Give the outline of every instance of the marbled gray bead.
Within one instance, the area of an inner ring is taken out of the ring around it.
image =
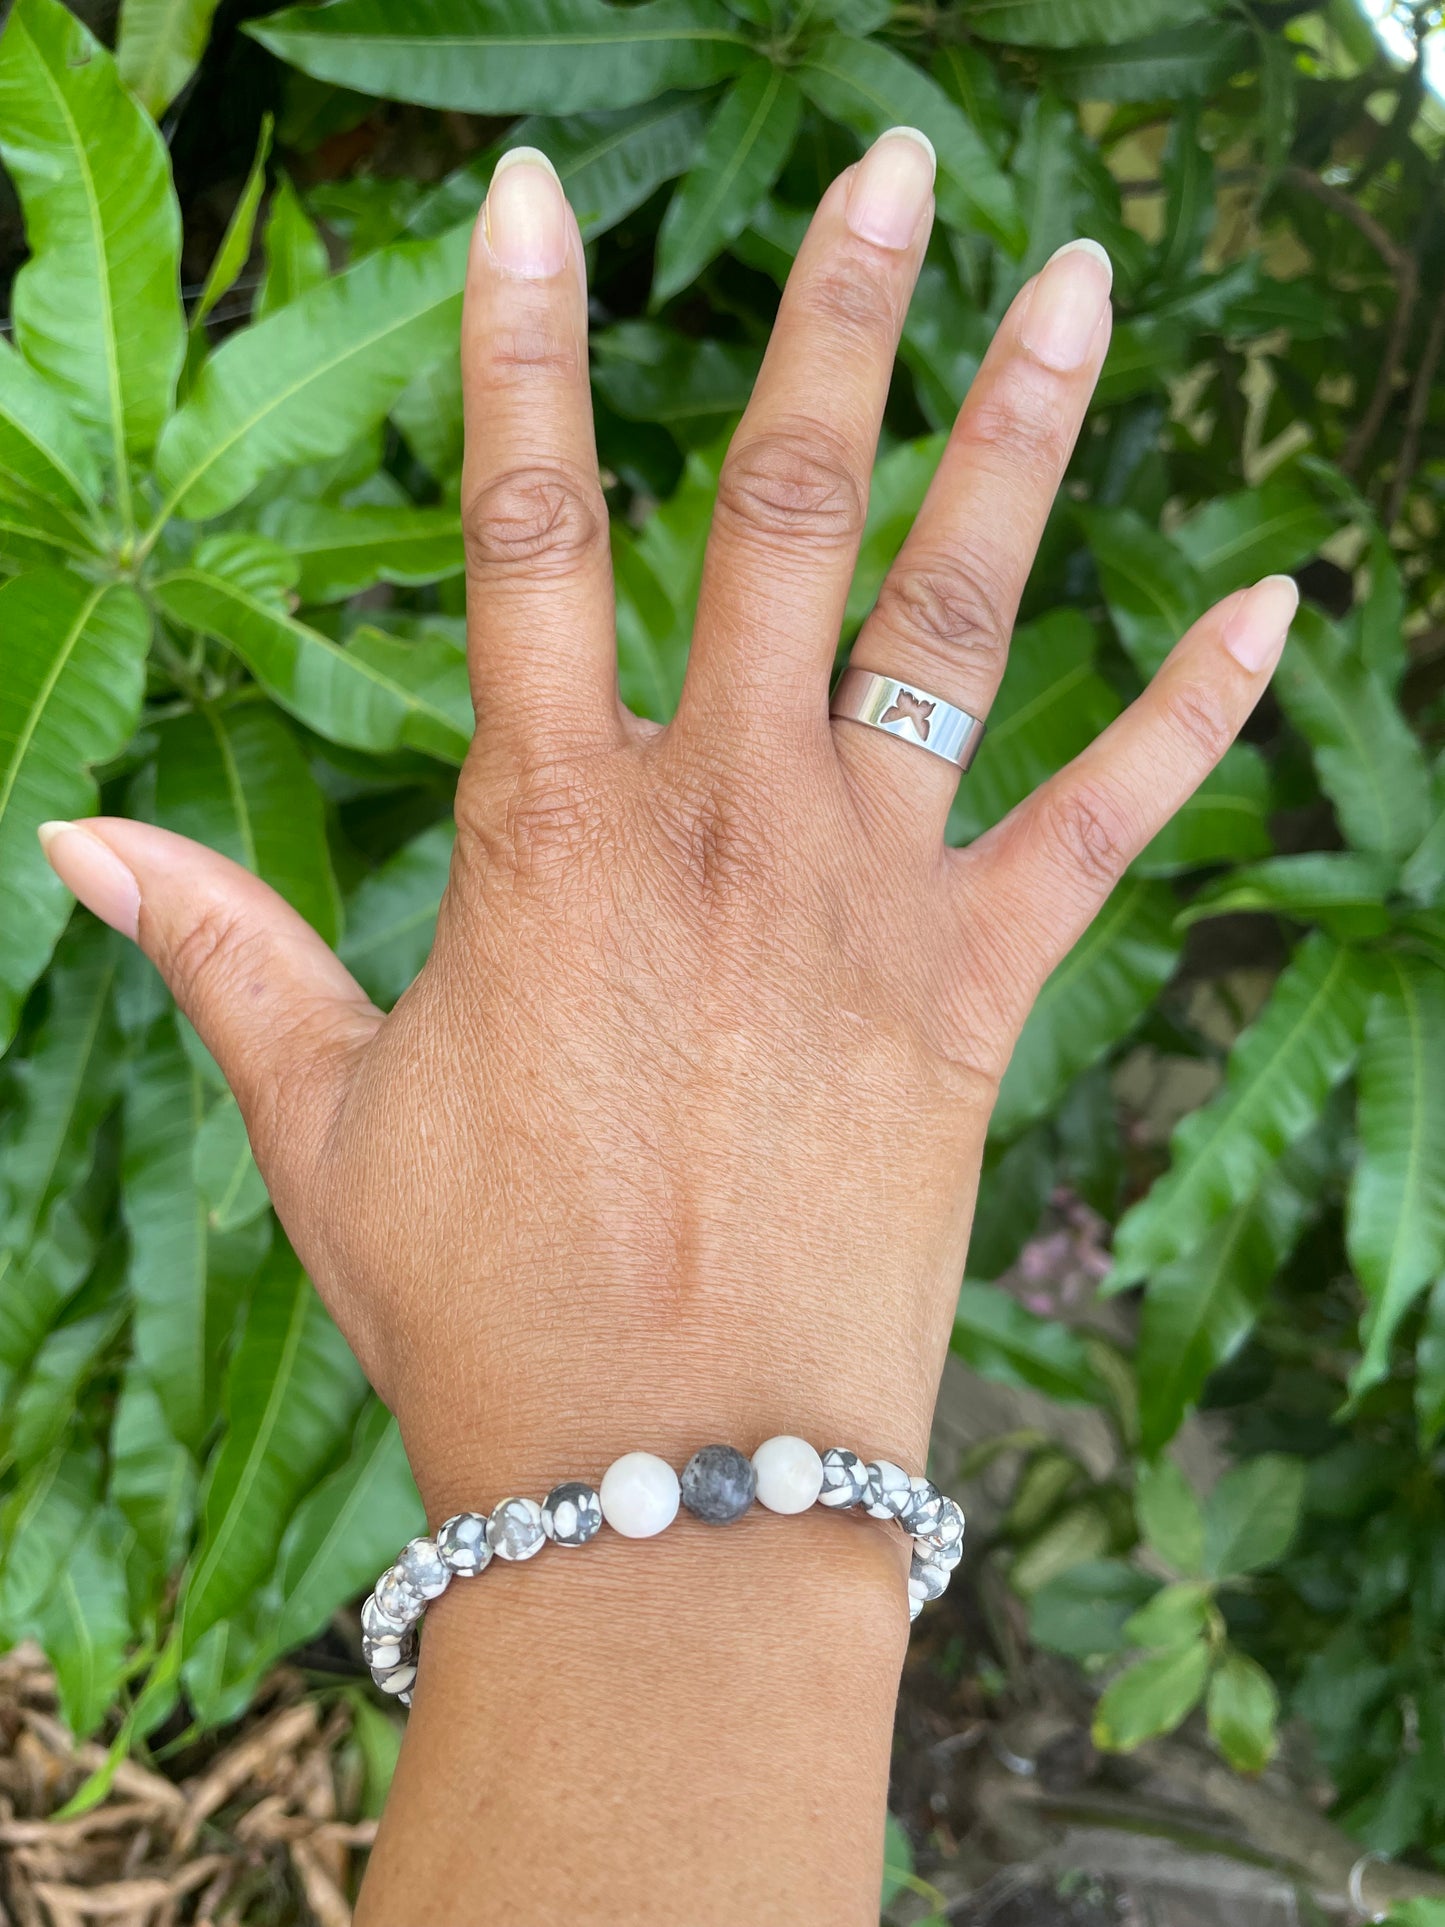
[[[442,1559],[436,1542],[427,1537],[418,1537],[409,1542],[397,1559],[397,1566],[407,1577],[415,1589],[427,1600],[439,1597],[445,1590],[453,1574]]]
[[[380,1611],[388,1618],[408,1626],[414,1624],[424,1613],[426,1601],[398,1566],[394,1566],[386,1571],[377,1582],[374,1595]]]
[[[558,1485],[548,1495],[541,1508],[542,1527],[547,1536],[560,1546],[577,1547],[590,1542],[602,1528],[603,1516],[598,1492],[584,1481],[570,1481]]]
[[[386,1671],[414,1660],[417,1647],[416,1632],[412,1629],[400,1634],[385,1634],[378,1636],[363,1635],[362,1644],[363,1659],[370,1668]]]
[[[867,1467],[858,1455],[847,1449],[834,1447],[822,1454],[823,1483],[818,1502],[826,1507],[839,1508],[851,1507],[863,1503],[868,1493],[869,1483]]]
[[[934,1530],[916,1535],[923,1543],[931,1547],[944,1548],[962,1544],[965,1533],[965,1521],[963,1512],[955,1500],[946,1496],[942,1501],[939,1523]]]
[[[936,1599],[947,1589],[950,1575],[943,1568],[915,1553],[911,1562],[908,1584],[910,1597],[926,1602]]]
[[[465,1577],[474,1576],[485,1570],[493,1555],[487,1536],[487,1518],[483,1515],[467,1512],[454,1516],[446,1521],[437,1533],[437,1545],[441,1559],[453,1574]]]
[[[867,1464],[868,1490],[864,1503],[869,1516],[882,1519],[898,1519],[912,1501],[912,1489],[909,1476],[902,1468],[891,1462],[881,1460]]]
[[[541,1507],[535,1500],[513,1497],[500,1502],[490,1515],[487,1525],[487,1540],[497,1557],[514,1562],[526,1560],[536,1555],[546,1543]]]
[[[384,1669],[380,1668],[373,1669],[373,1680],[380,1690],[394,1696],[409,1694],[416,1677],[416,1665],[407,1663],[397,1668]]]
[[[757,1490],[757,1475],[749,1458],[732,1446],[717,1443],[701,1449],[691,1457],[681,1476],[681,1502],[700,1520],[707,1523],[729,1523],[743,1514],[753,1503]]]
[[[925,1477],[915,1476],[910,1479],[911,1497],[908,1506],[899,1516],[904,1529],[912,1535],[919,1536],[936,1529],[942,1518],[943,1496],[933,1482]]]
[[[919,1556],[950,1574],[962,1560],[965,1542],[960,1538],[949,1545],[940,1547],[920,1539],[915,1541]]]
[[[383,1612],[373,1592],[362,1604],[360,1616],[363,1635],[375,1637],[398,1637],[407,1630],[408,1622],[391,1616]]]
[[[908,1605],[910,1622],[916,1621],[923,1609],[924,1600],[915,1596],[910,1588],[908,1595]]]

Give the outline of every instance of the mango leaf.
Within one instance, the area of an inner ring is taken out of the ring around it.
[[[1097,1705],[1093,1723],[1093,1740],[1101,1751],[1131,1752],[1148,1740],[1175,1730],[1192,1712],[1204,1694],[1210,1668],[1210,1648],[1202,1638],[1189,1644],[1138,1660],[1112,1681]]]
[[[1149,679],[1194,621],[1204,612],[1209,600],[1197,571],[1174,544],[1129,508],[1080,510],[1079,519],[1089,541],[1112,622],[1127,653],[1142,677]]]
[[[719,444],[706,452],[694,451],[687,458],[682,481],[672,496],[651,514],[635,537],[614,523],[613,558],[617,592],[617,628],[620,682],[623,699],[637,713],[658,721],[668,721],[676,708],[687,660],[705,550],[722,458]]]
[[[1313,557],[1339,527],[1338,514],[1322,504],[1299,483],[1283,477],[1272,479],[1259,487],[1212,500],[1197,510],[1174,531],[1173,541],[1198,573],[1207,602],[1212,602],[1271,573],[1287,573]]]
[[[258,321],[279,310],[328,278],[330,268],[326,246],[288,176],[281,172],[278,177],[262,232],[264,271],[253,305],[253,317]]]
[[[184,1643],[190,1650],[209,1628],[244,1604],[272,1566],[288,1520],[298,1500],[328,1468],[354,1422],[366,1386],[361,1372],[290,1249],[279,1239],[257,1278],[243,1332],[225,1380],[226,1432],[211,1461],[202,1503],[201,1538],[186,1580],[181,1607]]]
[[[315,77],[366,93],[475,114],[567,113],[637,104],[675,87],[700,89],[741,67],[749,52],[744,36],[710,0],[650,0],[626,8],[592,0],[433,0],[399,15],[387,0],[336,0],[326,10],[297,7],[248,24],[247,30],[282,60]]]
[[[1307,939],[1282,973],[1260,1017],[1239,1036],[1231,1052],[1222,1089],[1210,1102],[1182,1120],[1171,1138],[1172,1166],[1122,1219],[1116,1235],[1111,1290],[1140,1280],[1171,1260],[1198,1249],[1213,1226],[1251,1193],[1265,1170],[1318,1119],[1329,1091],[1352,1069],[1364,1027],[1373,977],[1365,961],[1318,933]]]
[[[1122,1560],[1093,1560],[1074,1566],[1035,1591],[1029,1601],[1030,1634],[1037,1644],[1080,1661],[1118,1653],[1126,1647],[1125,1625],[1148,1601],[1157,1584],[1146,1574]]]
[[[83,420],[101,431],[108,441],[122,516],[131,519],[129,458],[149,451],[170,409],[185,347],[179,288],[180,220],[166,149],[158,130],[120,81],[113,58],[60,0],[16,0],[0,38],[0,151],[20,197],[32,255],[15,279],[11,308],[17,347]]]
[[[1420,843],[1430,823],[1431,781],[1418,738],[1405,720],[1384,682],[1348,651],[1343,636],[1316,611],[1302,608],[1275,677],[1275,690],[1292,723],[1310,743],[1320,784],[1334,805],[1347,839],[1358,850],[1399,858],[1409,855]]]
[[[175,621],[218,638],[240,657],[275,701],[327,740],[379,754],[409,747],[460,764],[470,738],[465,662],[459,653],[440,641],[407,643],[367,630],[343,645],[285,612],[273,599],[216,570],[194,565],[161,578],[155,585],[156,598]],[[235,557],[226,564],[234,572]]]
[[[158,1395],[134,1362],[125,1373],[112,1424],[109,1445],[109,1498],[125,1517],[149,1563],[156,1587],[167,1579],[181,1559],[193,1521],[197,1482],[194,1460],[169,1427]]]
[[[914,1860],[911,1843],[905,1829],[891,1812],[886,1815],[883,1870],[880,1905],[885,1907],[909,1886],[913,1876]]]
[[[1364,1354],[1351,1377],[1351,1389],[1357,1394],[1387,1375],[1394,1336],[1411,1305],[1445,1270],[1445,974],[1423,960],[1396,953],[1381,960],[1381,988],[1368,1017],[1359,1071],[1359,1156],[1351,1185],[1347,1216],[1347,1249],[1369,1303],[1362,1329]]]
[[[866,522],[848,598],[846,629],[856,630],[873,608],[885,578],[914,523],[935,474],[947,437],[932,435],[894,447],[876,463],[871,480]]]
[[[416,977],[430,952],[442,893],[446,887],[455,837],[454,824],[443,820],[425,830],[359,883],[346,902],[346,935],[339,948],[339,955],[375,1003],[388,1010]]]
[[[585,243],[612,229],[668,181],[685,172],[695,160],[707,122],[703,104],[688,94],[672,94],[640,106],[561,118],[539,115],[516,121],[500,144],[475,157],[431,189],[408,218],[408,231],[420,235],[438,234],[459,223],[475,221],[500,153],[519,146],[536,146],[547,155],[564,186]]]
[[[1252,1659],[1232,1648],[1212,1674],[1207,1697],[1207,1718],[1210,1733],[1229,1763],[1239,1772],[1261,1773],[1273,1757],[1277,1746],[1278,1694],[1268,1674]]]
[[[115,54],[122,80],[157,121],[190,80],[205,51],[217,0],[123,0]]]
[[[1216,10],[1217,0],[965,0],[959,11],[963,23],[982,38],[1018,46],[1067,47],[1096,42],[1110,43],[1168,27],[1176,27]]]
[[[205,1112],[205,1081],[181,1043],[173,1018],[161,1019],[131,1071],[125,1101],[122,1173],[124,1217],[130,1238],[129,1286],[134,1306],[133,1339],[135,1355],[159,1397],[171,1432],[194,1452],[199,1452],[212,1422],[221,1355],[244,1281],[261,1253],[257,1237],[242,1232],[227,1240],[211,1233],[206,1204],[194,1182],[194,1142]]]
[[[97,793],[88,766],[118,754],[131,737],[141,705],[150,626],[143,603],[128,585],[92,583],[59,568],[35,571],[0,584],[0,636],[4,637],[5,673],[0,679],[0,1048],[12,1037],[23,997],[45,964],[74,903],[45,860],[35,834],[42,820],[80,817],[94,812]]]
[[[392,405],[391,420],[422,467],[439,480],[446,481],[459,476],[463,457],[463,423],[460,357],[453,351],[419,371]]]
[[[224,1232],[249,1223],[265,1209],[270,1199],[255,1162],[245,1125],[235,1098],[225,1092],[207,1114],[197,1134],[194,1147],[193,1172],[197,1190],[207,1206],[209,1227]]]
[[[418,586],[460,573],[464,565],[460,515],[456,508],[377,505],[342,508],[323,503],[278,501],[269,505],[257,521],[262,531],[286,547],[299,561],[298,592],[303,603],[322,603],[343,600],[379,582]]]
[[[1196,1494],[1172,1459],[1162,1458],[1140,1466],[1136,1474],[1135,1509],[1140,1531],[1147,1544],[1173,1569],[1187,1576],[1201,1573],[1204,1560],[1204,1519]]]
[[[1445,1278],[1436,1281],[1427,1303],[1423,1326],[1417,1350],[1415,1404],[1421,1442],[1425,1450],[1433,1447],[1445,1430]]]
[[[1072,1080],[1136,1027],[1172,973],[1183,943],[1174,930],[1175,898],[1165,885],[1128,877],[1116,889],[1083,936],[1046,981],[1024,1025],[1003,1078],[990,1125],[990,1136],[1004,1140],[1053,1109]]]
[[[421,364],[455,349],[469,234],[461,229],[429,241],[403,243],[371,253],[343,274],[318,284],[252,326],[229,336],[205,364],[187,401],[167,424],[156,454],[156,479],[166,498],[158,524],[174,512],[191,519],[214,516],[231,507],[270,471],[339,455],[384,415]]]
[[[76,1738],[88,1738],[100,1725],[113,1705],[127,1668],[125,1655],[132,1636],[124,1552],[125,1520],[109,1508],[98,1508],[62,1561],[55,1582],[33,1622],[33,1630],[54,1670],[62,1715]]]
[[[652,302],[657,307],[694,280],[703,268],[745,227],[774,184],[795,142],[803,98],[789,73],[761,58],[744,68],[727,91],[708,129],[696,162],[672,198],[659,230]]]
[[[396,1422],[374,1396],[364,1405],[346,1460],[301,1501],[291,1520],[280,1548],[275,1590],[279,1598],[263,1629],[276,1653],[288,1652],[315,1635],[338,1609],[365,1592],[407,1539],[426,1530],[426,1517],[409,1468]]]
[[[282,895],[331,944],[339,932],[340,903],[328,849],[323,801],[296,737],[282,717],[266,703],[244,702],[222,706],[203,704],[161,726],[155,772],[155,816],[161,826],[199,841],[252,871]]]
[[[57,1448],[50,1458],[24,1471],[0,1508],[0,1611],[8,1628],[30,1623],[45,1601],[93,1511],[99,1491],[99,1453],[93,1445],[76,1443]]]
[[[1184,1580],[1164,1586],[1129,1619],[1124,1629],[1127,1639],[1135,1646],[1146,1648],[1172,1648],[1192,1642],[1207,1630],[1212,1614],[1212,1587],[1200,1581]]]
[[[1221,1477],[1204,1504],[1205,1569],[1215,1579],[1246,1575],[1278,1562],[1287,1552],[1298,1527],[1305,1489],[1305,1468],[1302,1461],[1279,1454],[1264,1454],[1231,1469]]]
[[[93,517],[101,486],[97,461],[79,420],[56,389],[6,342],[0,341],[0,481],[4,494],[21,502],[36,497],[71,519],[77,535],[86,533],[85,518]]]
[[[1335,935],[1377,936],[1390,927],[1391,918],[1385,903],[1398,881],[1396,865],[1385,859],[1347,851],[1314,851],[1241,866],[1202,888],[1179,915],[1181,927],[1217,915],[1249,911],[1269,911],[1302,922],[1322,922]]]
[[[1068,97],[1080,101],[1151,102],[1209,97],[1246,64],[1252,52],[1252,38],[1247,27],[1207,20],[1177,27],[1172,24],[1134,40],[1113,44],[1077,45],[1046,55],[1043,71],[1053,88]]]
[[[1150,877],[1171,876],[1209,864],[1263,856],[1272,848],[1267,819],[1269,800],[1269,771],[1262,754],[1251,744],[1237,741],[1130,867],[1134,874]]]
[[[1032,1314],[1004,1289],[965,1281],[960,1291],[949,1348],[979,1373],[1001,1383],[1032,1388],[1062,1402],[1093,1404],[1099,1401],[1102,1392],[1082,1341],[1067,1326]]]
[[[97,1271],[81,1296],[86,1306],[101,1297],[99,1308],[79,1316],[73,1309],[44,1337],[22,1386],[11,1396],[0,1433],[6,1458],[24,1467],[44,1457],[60,1442],[82,1404],[81,1391],[105,1361],[125,1321],[126,1309],[119,1287],[119,1244],[113,1241],[104,1248]]]
[[[199,345],[204,354],[203,322],[223,297],[232,289],[249,259],[253,243],[256,219],[266,184],[266,164],[271,145],[273,121],[269,113],[263,117],[253,162],[212,262],[190,318],[190,341],[187,358],[189,368],[192,358],[190,348]]]
[[[811,47],[796,71],[800,86],[823,114],[846,125],[868,143],[897,124],[916,127],[932,141],[939,165],[934,195],[944,219],[964,228],[981,227],[1012,251],[1020,251],[1027,241],[1011,185],[986,143],[956,102],[925,72],[881,42],[859,40],[833,33]]]
[[[593,337],[593,381],[598,392],[615,411],[626,419],[656,423],[671,430],[686,446],[713,438],[724,420],[741,413],[751,395],[761,357],[752,347],[709,339],[696,340],[649,321],[622,322]]]

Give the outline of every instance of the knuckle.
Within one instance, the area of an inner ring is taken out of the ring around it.
[[[466,900],[485,895],[500,880],[520,890],[577,872],[585,853],[596,845],[603,833],[597,797],[583,770],[573,764],[549,763],[513,770],[504,781],[484,780],[470,768],[464,770],[455,801],[458,837],[452,872]]]
[[[1112,888],[1131,858],[1136,842],[1130,822],[1116,795],[1095,782],[1063,788],[1049,797],[1046,810],[1046,834],[1070,871],[1098,887]]]
[[[248,974],[263,964],[264,940],[254,933],[248,933],[238,916],[222,902],[207,903],[183,932],[163,942],[159,963],[163,973],[183,1003],[191,1007],[234,991]]]
[[[992,458],[1007,470],[1023,475],[1029,482],[1055,486],[1067,467],[1076,432],[1049,380],[1044,379],[1041,370],[1014,366],[980,395],[969,410],[968,438],[975,446],[988,450]]]
[[[891,339],[897,323],[897,304],[893,288],[868,267],[853,260],[823,269],[810,277],[802,290],[799,303],[806,324],[818,324],[841,337],[847,348],[876,347],[881,337]]]
[[[544,320],[539,320],[490,329],[486,336],[486,353],[493,375],[504,378],[539,376],[564,378],[577,375],[581,364],[576,334],[548,326]]]
[[[890,634],[936,657],[954,671],[964,662],[977,666],[981,676],[994,682],[1001,676],[1008,648],[1009,628],[1001,613],[999,597],[976,564],[936,556],[900,561],[885,580],[874,615]]]
[[[596,477],[584,478],[559,466],[532,466],[498,476],[470,495],[463,510],[463,530],[468,564],[473,574],[497,574],[520,566],[564,575],[595,556],[605,537],[605,509]]]
[[[1171,732],[1183,742],[1191,766],[1203,761],[1212,767],[1221,758],[1233,739],[1235,732],[1217,697],[1206,688],[1196,683],[1184,682],[1164,695],[1165,717]]]
[[[718,514],[765,535],[838,547],[857,543],[866,513],[866,488],[848,458],[819,425],[810,424],[803,428],[784,428],[757,434],[734,446],[724,464],[717,499]]]

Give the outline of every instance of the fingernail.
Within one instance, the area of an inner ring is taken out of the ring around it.
[[[494,171],[484,210],[484,231],[492,254],[502,268],[528,279],[547,278],[560,272],[566,262],[568,235],[565,200],[558,176],[548,158],[536,148],[518,147],[501,156]]]
[[[846,223],[858,237],[890,250],[905,250],[912,242],[929,204],[937,169],[934,148],[926,136],[911,127],[897,127],[883,133],[863,157],[851,178],[846,207]]]
[[[49,821],[40,824],[37,831],[42,850],[54,871],[74,896],[100,919],[132,940],[137,937],[141,895],[135,876],[102,841],[73,822]]]
[[[1225,622],[1221,636],[1228,651],[1248,671],[1256,674],[1272,668],[1281,654],[1299,603],[1299,589],[1294,580],[1286,575],[1276,574],[1263,579],[1245,593]]]
[[[1108,307],[1112,285],[1112,265],[1105,249],[1092,239],[1079,238],[1058,249],[1043,268],[1029,296],[1019,329],[1024,346],[1038,359],[1059,372],[1070,372],[1084,364]]]

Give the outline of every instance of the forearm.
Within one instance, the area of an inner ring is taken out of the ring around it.
[[[787,1923],[787,1927],[871,1927],[876,1920],[893,1707],[908,1628],[903,1537],[863,1517],[817,1512],[782,1518],[756,1508],[733,1527],[709,1527],[684,1516],[655,1540],[626,1541],[606,1532],[592,1546],[529,1566],[493,1566],[478,1580],[453,1585],[428,1615],[414,1710],[357,1917],[358,1927],[500,1921],[531,1927],[552,1923]]]

